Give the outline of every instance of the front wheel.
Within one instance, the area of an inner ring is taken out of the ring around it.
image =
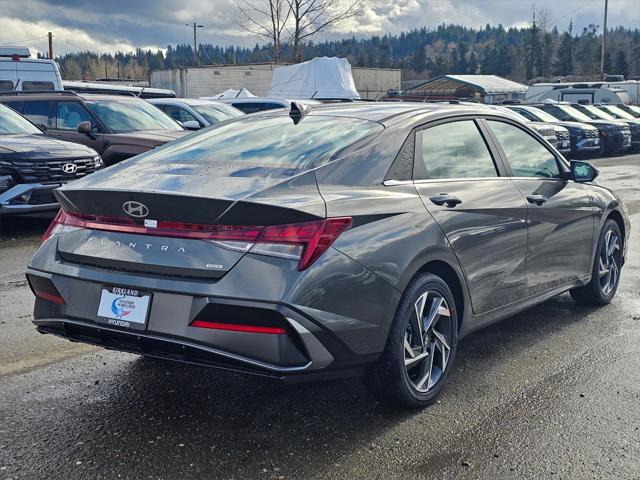
[[[403,407],[420,408],[428,405],[433,402],[445,386],[448,375],[454,365],[457,342],[458,324],[456,308],[452,292],[444,280],[434,274],[423,274],[412,281],[404,293],[392,322],[386,347],[379,360],[370,368],[365,376],[365,382],[374,393],[382,399]]]
[[[572,289],[570,293],[573,299],[579,304],[594,305],[604,305],[609,303],[614,297],[618,287],[622,265],[622,237],[618,223],[609,218],[605,223],[600,235],[595,256],[591,279],[589,283],[582,287]]]

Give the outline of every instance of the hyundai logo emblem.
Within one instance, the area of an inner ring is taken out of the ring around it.
[[[139,202],[135,201],[128,201],[123,204],[123,211],[130,216],[138,218],[143,218],[148,216],[149,210],[147,206]]]
[[[68,164],[64,164],[61,168],[63,172],[67,174],[71,174],[76,173],[76,172],[78,169],[77,165],[76,165],[72,163],[66,163]]]

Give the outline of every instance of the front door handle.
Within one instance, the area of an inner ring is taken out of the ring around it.
[[[539,194],[534,194],[526,197],[527,201],[530,203],[540,206],[546,202],[547,201],[547,197],[543,195]]]
[[[430,197],[430,201],[436,205],[440,206],[445,205],[448,207],[454,207],[457,205],[462,203],[462,200],[456,197],[450,195],[446,193],[441,193],[435,196]]]

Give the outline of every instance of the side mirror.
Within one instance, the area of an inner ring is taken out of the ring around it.
[[[90,137],[90,138],[95,140],[97,138],[94,132],[94,128],[90,121],[83,121],[77,124],[77,132],[83,134],[85,134]]]
[[[182,122],[182,125],[185,129],[190,130],[199,130],[201,127],[198,121],[192,120],[188,121]]]
[[[592,182],[599,174],[598,169],[589,163],[585,162],[572,160],[570,163],[571,169],[571,176],[574,181],[582,183],[588,182]]]
[[[92,131],[92,126],[90,121],[83,121],[77,124],[77,132],[83,134],[90,134]]]

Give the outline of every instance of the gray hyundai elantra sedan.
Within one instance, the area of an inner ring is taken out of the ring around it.
[[[27,269],[27,278],[36,298],[33,322],[39,331],[126,352],[296,381],[362,375],[373,391],[383,398],[407,407],[425,407],[441,392],[454,365],[459,338],[568,290],[577,302],[603,306],[614,298],[625,259],[629,226],[626,208],[616,194],[594,182],[598,171],[587,162],[568,162],[534,131],[506,115],[479,105],[392,103],[309,106],[293,103],[290,111],[268,112],[229,120],[69,184],[55,191],[62,207]]]

